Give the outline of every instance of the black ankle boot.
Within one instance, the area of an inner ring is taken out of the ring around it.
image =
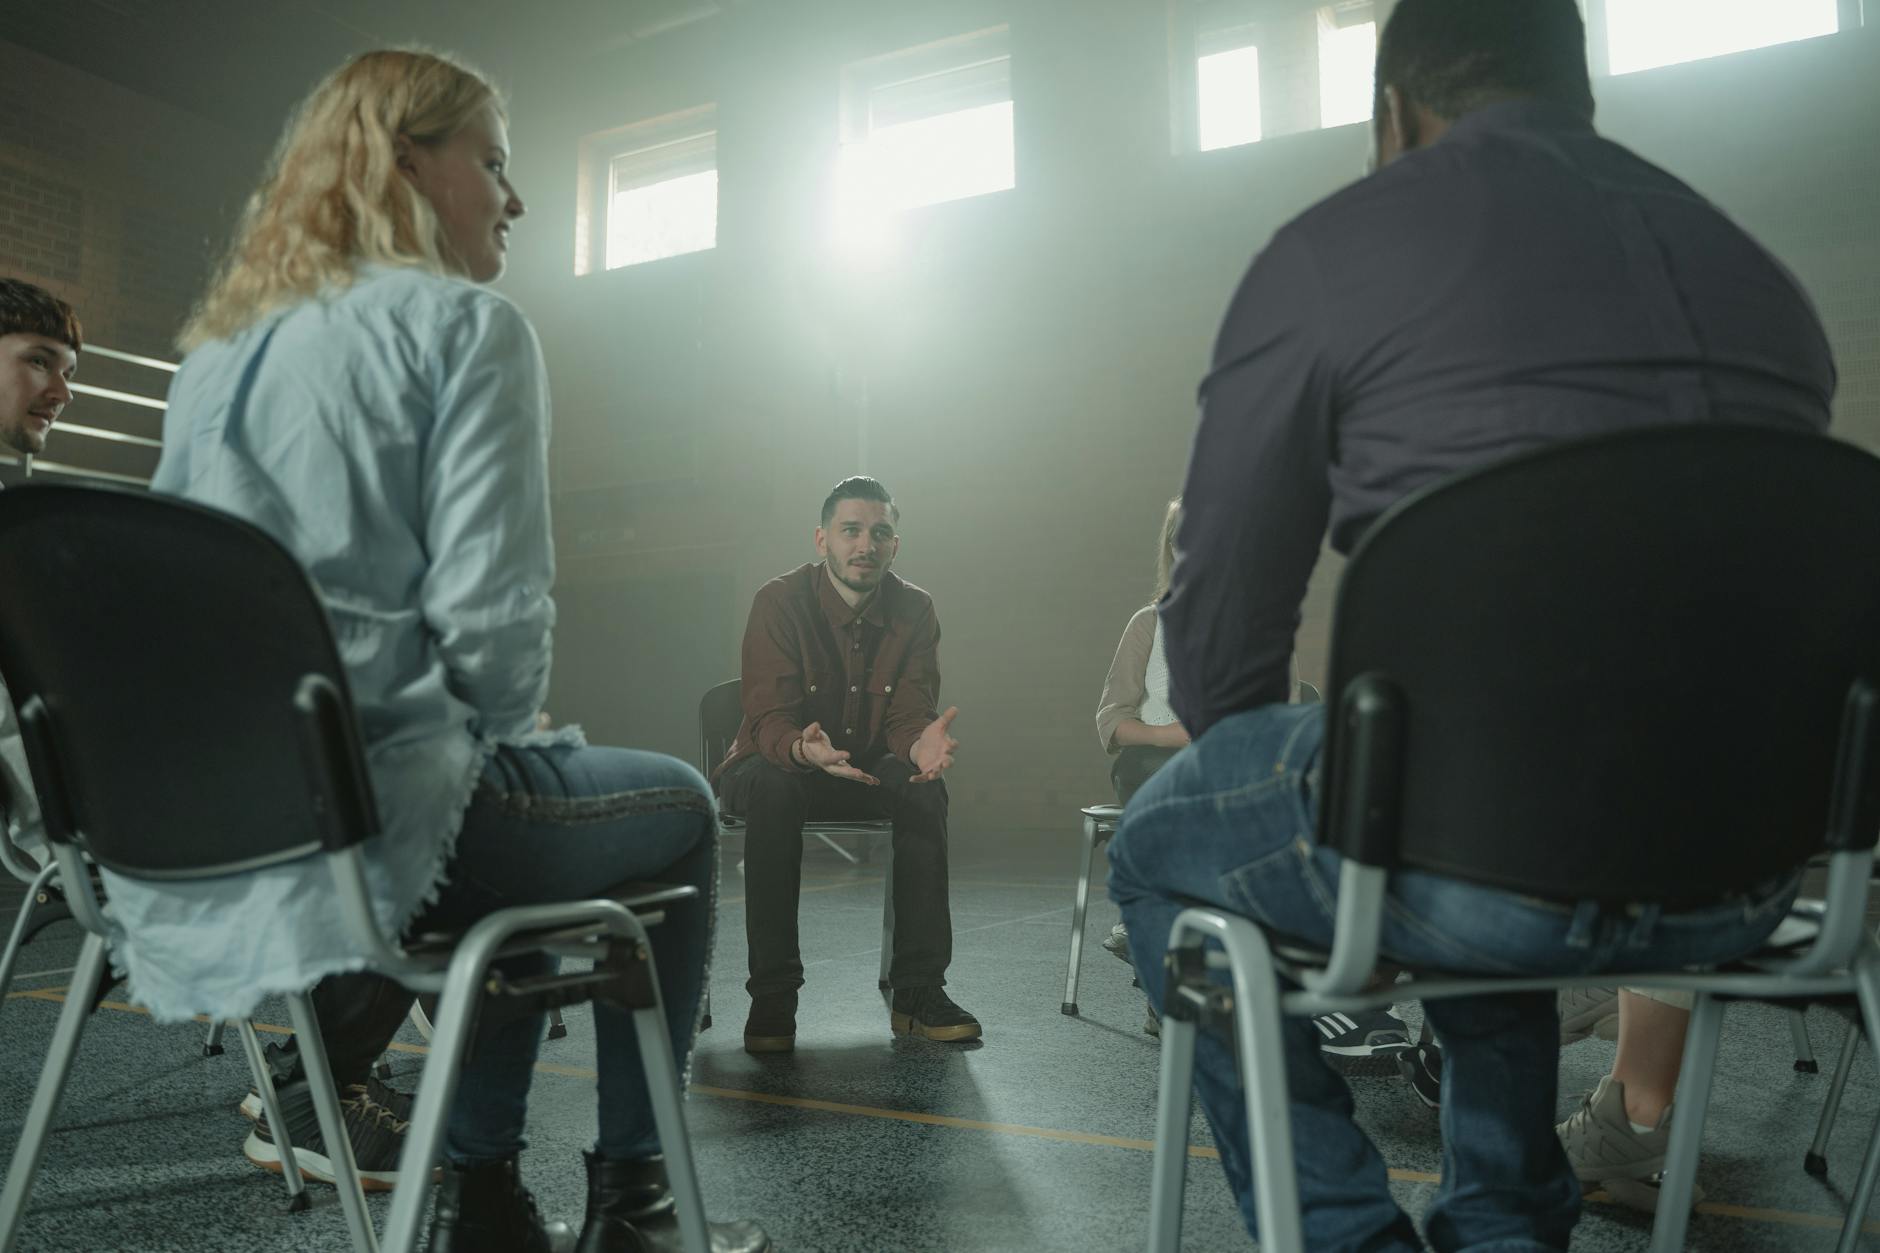
[[[683,1244],[663,1156],[624,1162],[609,1161],[596,1154],[584,1154],[589,1179],[589,1197],[585,1221],[575,1253],[681,1253]],[[711,1253],[768,1253],[773,1247],[765,1232],[753,1222],[708,1223]]]
[[[565,1246],[568,1233],[565,1224],[543,1225],[532,1196],[519,1180],[515,1158],[460,1168],[446,1163],[437,1195],[427,1253],[552,1253],[558,1241]]]

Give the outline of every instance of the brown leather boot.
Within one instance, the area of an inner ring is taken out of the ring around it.
[[[610,1161],[592,1153],[584,1155],[589,1179],[589,1195],[586,1218],[575,1253],[682,1253],[684,1247],[663,1156],[624,1162]],[[754,1222],[708,1223],[711,1253],[771,1253],[774,1247],[765,1232]]]

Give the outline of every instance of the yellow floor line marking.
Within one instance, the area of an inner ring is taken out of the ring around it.
[[[712,1097],[827,1113],[902,1121],[912,1123],[1146,1152],[1154,1149],[1153,1141],[1067,1130],[959,1118],[950,1116],[694,1084],[687,1091]],[[1839,1230],[1845,1215],[1825,1215],[1707,1201],[1696,1205],[1696,1213],[1766,1223]],[[534,1068],[539,1073],[595,1081],[594,1069],[538,1062]],[[1390,1168],[1387,1173],[1392,1181],[1434,1184],[1441,1182],[1436,1173]],[[38,989],[9,993],[7,999],[23,998],[63,1003],[65,989]],[[431,1051],[425,1046],[393,1041],[387,1051],[423,1055]],[[1217,1161],[1219,1151],[1209,1146],[1189,1145],[1190,1157]],[[99,1008],[146,1015],[148,1010],[122,1002],[104,1001]],[[291,1036],[292,1028],[253,1022],[256,1032]],[[1615,1204],[1603,1190],[1587,1194],[1589,1202]],[[1863,1223],[1862,1234],[1880,1234],[1880,1219]],[[208,1023],[207,1016],[196,1016],[195,1022]]]

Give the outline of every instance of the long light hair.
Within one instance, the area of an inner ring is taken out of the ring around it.
[[[178,340],[183,351],[235,334],[280,306],[349,286],[361,262],[415,267],[441,274],[464,274],[464,265],[444,235],[432,207],[397,167],[397,139],[428,146],[446,141],[487,103],[503,108],[496,90],[477,72],[446,56],[418,49],[370,51],[351,60],[322,82],[292,115],[263,181],[249,200],[231,246]]]
[[[1181,513],[1182,498],[1178,495],[1169,501],[1162,527],[1157,557],[1155,590],[1150,604],[1158,604],[1169,591],[1175,555],[1174,540]]]

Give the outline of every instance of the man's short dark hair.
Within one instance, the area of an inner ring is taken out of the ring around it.
[[[72,306],[41,288],[22,280],[0,277],[0,335],[19,334],[34,334],[64,342],[75,351],[82,349],[82,329]]]
[[[864,476],[854,476],[839,482],[824,501],[821,513],[821,525],[827,527],[833,517],[837,504],[844,499],[857,499],[885,503],[888,507],[891,520],[898,526],[899,511],[887,489],[875,478]]]
[[[1380,38],[1376,71],[1377,117],[1385,116],[1384,89],[1389,85],[1443,119],[1453,119],[1498,100],[1528,97],[1552,101],[1591,117],[1594,107],[1585,49],[1585,27],[1575,0],[1400,0]]]

